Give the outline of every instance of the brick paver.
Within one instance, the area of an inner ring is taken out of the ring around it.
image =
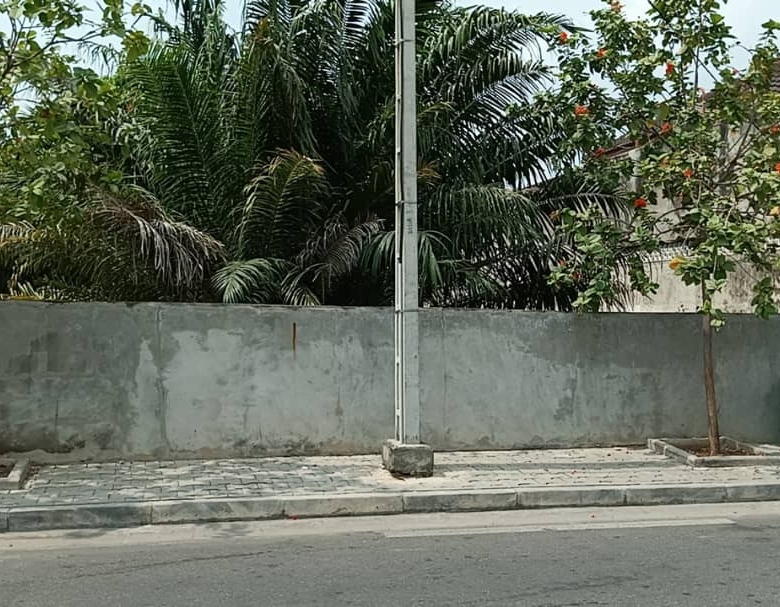
[[[454,491],[530,487],[565,487],[744,483],[771,483],[780,481],[780,468],[771,466],[693,469],[642,449],[604,448],[598,449],[536,450],[530,451],[436,453],[434,477],[426,479],[398,479],[383,470],[379,456],[262,458],[184,461],[90,463],[49,466],[39,468],[20,491],[0,491],[0,509],[44,505],[64,505],[194,499],[400,492]]]

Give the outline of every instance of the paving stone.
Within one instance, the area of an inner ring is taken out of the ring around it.
[[[37,504],[67,504],[101,501],[112,504],[127,501],[167,501],[181,499],[277,496],[281,498],[325,494],[349,495],[433,492],[497,492],[539,488],[556,489],[559,501],[576,503],[585,493],[566,493],[571,488],[592,487],[597,490],[624,486],[627,498],[647,503],[659,503],[674,499],[675,488],[701,484],[701,499],[754,499],[775,490],[766,487],[780,482],[780,471],[777,467],[763,466],[735,469],[692,469],[645,450],[613,448],[497,452],[437,453],[433,477],[399,480],[383,470],[379,456],[262,458],[230,460],[102,463],[60,465],[41,468],[21,491],[0,491],[0,509],[21,508]],[[424,497],[408,499],[410,506],[434,499]],[[697,490],[689,489],[684,499],[695,499]],[[719,486],[717,490],[706,489],[706,485]],[[526,501],[525,507],[533,507],[532,501]],[[726,492],[724,485],[735,485]]]

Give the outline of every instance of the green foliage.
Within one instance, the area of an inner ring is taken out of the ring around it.
[[[575,288],[580,293],[573,305],[575,309],[590,312],[597,312],[605,305],[616,307],[621,305],[627,297],[627,288],[647,296],[657,289],[658,285],[650,280],[644,269],[640,255],[654,252],[658,246],[658,239],[640,225],[633,226],[624,222],[619,218],[606,218],[601,210],[594,207],[583,212],[567,211],[561,217],[562,228],[566,233],[574,236],[570,259],[561,259],[551,275],[551,283],[561,286]],[[623,280],[615,280],[616,270],[622,270],[619,274]],[[627,229],[633,229],[632,233],[627,236]]]
[[[357,304],[388,304],[392,298],[394,200],[393,195],[394,126],[393,7],[387,0],[328,1],[304,4],[257,1],[248,3],[241,32],[232,32],[221,17],[221,3],[182,2],[184,22],[142,59],[123,65],[120,79],[133,93],[134,119],[143,125],[138,167],[139,179],[168,207],[187,217],[193,225],[223,241],[236,261],[215,277],[215,285],[226,301]],[[418,96],[420,279],[423,302],[438,305],[567,308],[571,294],[557,292],[546,284],[551,265],[563,244],[552,228],[548,213],[557,208],[585,209],[592,204],[613,213],[623,203],[573,174],[550,180],[556,150],[567,138],[553,114],[541,115],[531,104],[532,95],[551,82],[538,45],[555,29],[572,27],[562,18],[545,15],[528,16],[487,7],[459,8],[440,1],[418,2]]]
[[[208,279],[211,273],[225,258],[221,244],[184,223],[171,218],[148,193],[127,191],[115,196],[95,189],[79,203],[68,207],[67,214],[61,214],[56,222],[46,221],[47,216],[40,216],[37,224],[21,221],[0,226],[0,267],[9,267],[12,271],[8,281],[11,294],[25,289],[60,299],[86,299],[140,301],[151,298],[179,300],[190,297],[193,291],[203,297],[208,297]]]
[[[629,20],[615,3],[592,13],[597,32],[593,41],[576,36],[559,45],[561,87],[542,98],[547,107],[560,107],[578,144],[591,152],[580,159],[595,179],[628,182],[636,207],[628,225],[616,231],[613,220],[592,213],[578,214],[563,224],[562,232],[574,235],[579,255],[551,278],[555,283],[567,287],[575,274],[583,277],[578,287],[582,293],[574,306],[591,311],[611,302],[626,282],[622,267],[629,265],[632,289],[646,295],[655,288],[644,270],[644,259],[664,245],[683,246],[688,252],[669,264],[685,284],[699,286],[703,296],[702,310],[717,328],[723,324],[722,311],[714,305],[715,297],[725,287],[729,275],[740,268],[755,278],[753,306],[761,317],[775,313],[773,275],[780,267],[778,252],[780,221],[780,92],[773,83],[780,73],[780,59],[772,22],[765,25],[766,33],[752,53],[751,65],[742,73],[732,67],[733,38],[715,0],[656,0],[644,19]],[[641,151],[636,159],[621,158],[619,144]],[[712,83],[708,93],[702,87],[704,81]]]
[[[300,304],[387,304],[392,300],[395,205],[393,195],[394,124],[393,5],[389,0],[326,0],[308,3],[262,0],[248,1],[239,32],[226,25],[221,0],[180,0],[174,3],[179,21],[170,23],[140,3],[128,7],[120,0],[103,0],[97,13],[63,0],[14,0],[2,5],[8,14],[33,10],[33,21],[16,21],[15,57],[24,58],[5,78],[6,127],[0,146],[0,224],[9,228],[0,235],[0,289],[19,290],[21,283],[46,296],[119,299],[193,299]],[[561,150],[579,154],[555,109],[536,107],[532,96],[552,84],[551,70],[542,63],[543,43],[562,29],[579,35],[565,18],[543,14],[530,16],[488,7],[461,8],[441,0],[417,2],[420,277],[422,303],[435,305],[568,309],[576,296],[574,288],[554,289],[547,283],[552,268],[572,240],[555,232],[551,213],[596,208],[611,216],[623,213],[625,202],[608,188],[559,161]],[[151,19],[158,33],[151,41],[135,26],[139,19]],[[70,55],[74,41],[92,57],[82,64]],[[39,56],[29,49],[45,32],[51,42]],[[109,77],[95,72],[96,58],[108,59]],[[116,49],[101,42],[112,36]]]
[[[134,126],[126,120],[125,95],[114,78],[102,76],[71,54],[80,49],[108,56],[112,50],[104,40],[120,40],[127,61],[144,53],[149,44],[145,34],[126,25],[126,7],[118,0],[103,1],[94,21],[95,14],[76,2],[57,0],[10,0],[0,3],[0,16],[9,26],[0,36],[0,190],[0,289],[13,296],[92,299],[176,299],[209,296],[209,275],[224,259],[223,245],[177,218],[146,191],[128,185],[123,170],[135,141]],[[134,22],[148,13],[148,7],[138,4],[129,9]]]

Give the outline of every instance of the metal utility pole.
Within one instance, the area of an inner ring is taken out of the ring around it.
[[[394,316],[395,338],[395,437],[401,444],[418,444],[420,440],[419,357],[418,312],[417,163],[416,118],[416,83],[415,0],[395,0],[395,59],[396,81],[395,120],[395,309]]]

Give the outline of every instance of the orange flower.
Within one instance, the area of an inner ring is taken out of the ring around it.
[[[561,32],[558,37],[561,44],[565,44],[568,42],[569,36],[567,32]]]
[[[775,166],[775,171],[779,173],[780,173],[780,163],[777,163]]]
[[[769,129],[769,133],[773,135],[776,135],[780,133],[780,125],[776,124],[773,124]]]
[[[688,168],[682,172],[686,179],[690,179],[694,174],[694,172],[692,169]]]
[[[665,68],[665,72],[667,76],[671,76],[675,71],[675,67],[674,63],[670,62],[667,62]]]
[[[668,122],[664,122],[661,128],[661,132],[662,134],[666,134],[670,133],[673,129],[672,124]]]
[[[634,208],[637,209],[642,209],[647,207],[647,200],[641,197],[637,198],[634,202]]]
[[[684,262],[684,259],[678,256],[676,256],[671,260],[669,264],[668,264],[670,269],[675,270]]]
[[[597,58],[602,59],[606,56],[607,53],[605,48],[600,48],[597,52],[596,54]]]
[[[575,108],[574,112],[576,116],[586,116],[589,114],[589,110],[587,106],[581,105],[576,105]]]

